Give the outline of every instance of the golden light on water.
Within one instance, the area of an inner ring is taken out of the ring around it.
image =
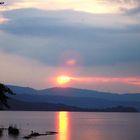
[[[70,130],[69,127],[69,113],[67,112],[58,112],[57,115],[57,119],[58,117],[57,122],[58,124],[57,125],[58,129],[57,127],[59,134],[57,136],[57,140],[70,140],[69,135]]]

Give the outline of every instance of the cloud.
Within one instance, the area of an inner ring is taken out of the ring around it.
[[[34,8],[48,10],[66,10],[70,9],[75,11],[79,11],[91,13],[119,13],[120,11],[120,9],[129,9],[133,8],[139,3],[138,0],[78,0],[74,1],[70,0],[65,1],[63,0],[39,0],[41,1],[37,0],[32,1],[26,0],[6,0],[6,8],[3,10],[10,10],[26,8]]]
[[[106,2],[118,4],[125,4],[126,6],[128,5],[132,6],[131,5],[133,6],[139,4],[140,2],[139,0],[102,0],[102,2]]]
[[[98,19],[96,14],[83,14],[82,12],[66,11],[47,11],[32,9],[20,9],[22,10],[17,10],[5,12],[4,16],[10,20],[7,23],[0,25],[0,29],[3,31],[1,41],[1,49],[8,52],[24,56],[39,61],[48,65],[56,66],[65,65],[67,61],[73,59],[77,61],[76,66],[98,66],[115,65],[124,63],[124,64],[128,63],[131,65],[136,62],[139,66],[140,58],[140,50],[139,46],[140,42],[139,38],[140,34],[139,26],[138,21],[121,15],[98,15]],[[119,20],[115,20],[117,16]],[[71,52],[68,56],[68,52]],[[109,19],[112,17],[112,20]],[[9,40],[8,42],[5,40]]]
[[[139,86],[140,84],[140,77],[71,77],[71,80],[78,82],[92,82],[93,84],[96,83],[94,84],[105,83],[121,83],[133,85]]]
[[[125,10],[124,8],[125,13],[130,16],[131,15],[139,15],[140,13],[140,5],[137,6],[137,7],[130,9],[132,10],[126,10],[128,9]]]
[[[47,35],[47,33],[50,35],[54,35],[53,30],[57,36],[57,29],[58,31],[58,32],[63,29],[63,31],[66,29],[71,31],[71,28],[75,28],[72,30],[91,30],[92,28],[98,30],[101,28],[101,32],[104,28],[105,31],[109,30],[108,33],[111,29],[110,28],[115,31],[116,26],[116,22],[118,22],[118,24],[117,28],[119,28],[119,29],[125,25],[124,21],[119,20],[119,18],[125,18],[115,15],[97,15],[99,16],[92,14],[87,14],[80,12],[75,12],[70,10],[58,11],[48,11],[33,9],[19,9],[21,10],[16,10],[5,12],[4,15],[9,21],[0,28],[9,32],[26,35]],[[126,24],[131,23],[130,19],[126,18],[125,20],[127,21]],[[113,18],[114,19],[109,21],[106,19],[111,19],[109,18]],[[106,29],[105,30],[105,26],[110,27]],[[40,32],[40,34],[36,34]],[[116,16],[116,18],[113,17]],[[28,31],[29,28],[29,32]]]
[[[77,11],[82,11],[92,13],[107,13],[112,11],[116,12],[118,10],[116,5],[106,5],[102,4],[102,1],[99,2],[98,0],[80,0],[76,1],[66,0],[68,1],[60,0],[39,0],[41,1],[36,0],[32,1],[26,0],[11,0],[9,1],[7,0],[6,3],[7,8],[3,9],[5,10],[9,10],[9,9],[13,10],[13,9],[30,8],[34,8],[52,10],[62,10],[71,9]]]
[[[47,86],[48,87],[53,85],[49,79],[52,74],[53,73],[55,68],[45,65],[42,64],[36,61],[30,59],[24,58],[20,56],[7,53],[1,51],[0,54],[0,69],[1,67],[0,78],[1,76],[0,82],[1,82],[9,84],[13,83],[11,84],[26,86],[38,88],[42,88]]]
[[[124,12],[125,15],[130,16],[139,15],[140,13],[140,1],[138,0],[129,0],[131,1],[127,0],[129,1],[125,0],[127,1],[123,1],[127,3],[128,1],[130,4],[134,4],[131,8],[123,7],[120,8],[120,10]]]

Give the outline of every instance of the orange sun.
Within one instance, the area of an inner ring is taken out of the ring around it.
[[[60,76],[58,76],[57,79],[57,83],[60,85],[64,85],[70,82],[71,80],[72,79],[68,76],[64,75]]]

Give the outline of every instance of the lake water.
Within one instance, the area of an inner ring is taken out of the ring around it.
[[[76,112],[20,112],[12,111],[14,112],[1,111],[0,114],[0,127],[7,127],[10,125],[16,125],[19,129],[20,127],[20,135],[17,137],[8,136],[7,131],[4,131],[4,133],[0,138],[0,139],[5,140],[20,140],[24,139],[22,137],[27,135],[30,134],[31,130],[41,133],[45,133],[47,131],[57,131],[58,133],[59,134],[48,136],[41,136],[34,139],[41,140],[139,140],[140,138],[140,113],[98,113]]]

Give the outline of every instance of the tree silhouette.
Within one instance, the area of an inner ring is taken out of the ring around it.
[[[11,91],[11,89],[4,85],[5,84],[0,83],[0,106],[4,107],[2,106],[4,106],[8,108],[10,108],[10,107],[7,102],[7,101],[9,97],[5,95],[7,94],[7,93],[12,95],[16,95]]]

